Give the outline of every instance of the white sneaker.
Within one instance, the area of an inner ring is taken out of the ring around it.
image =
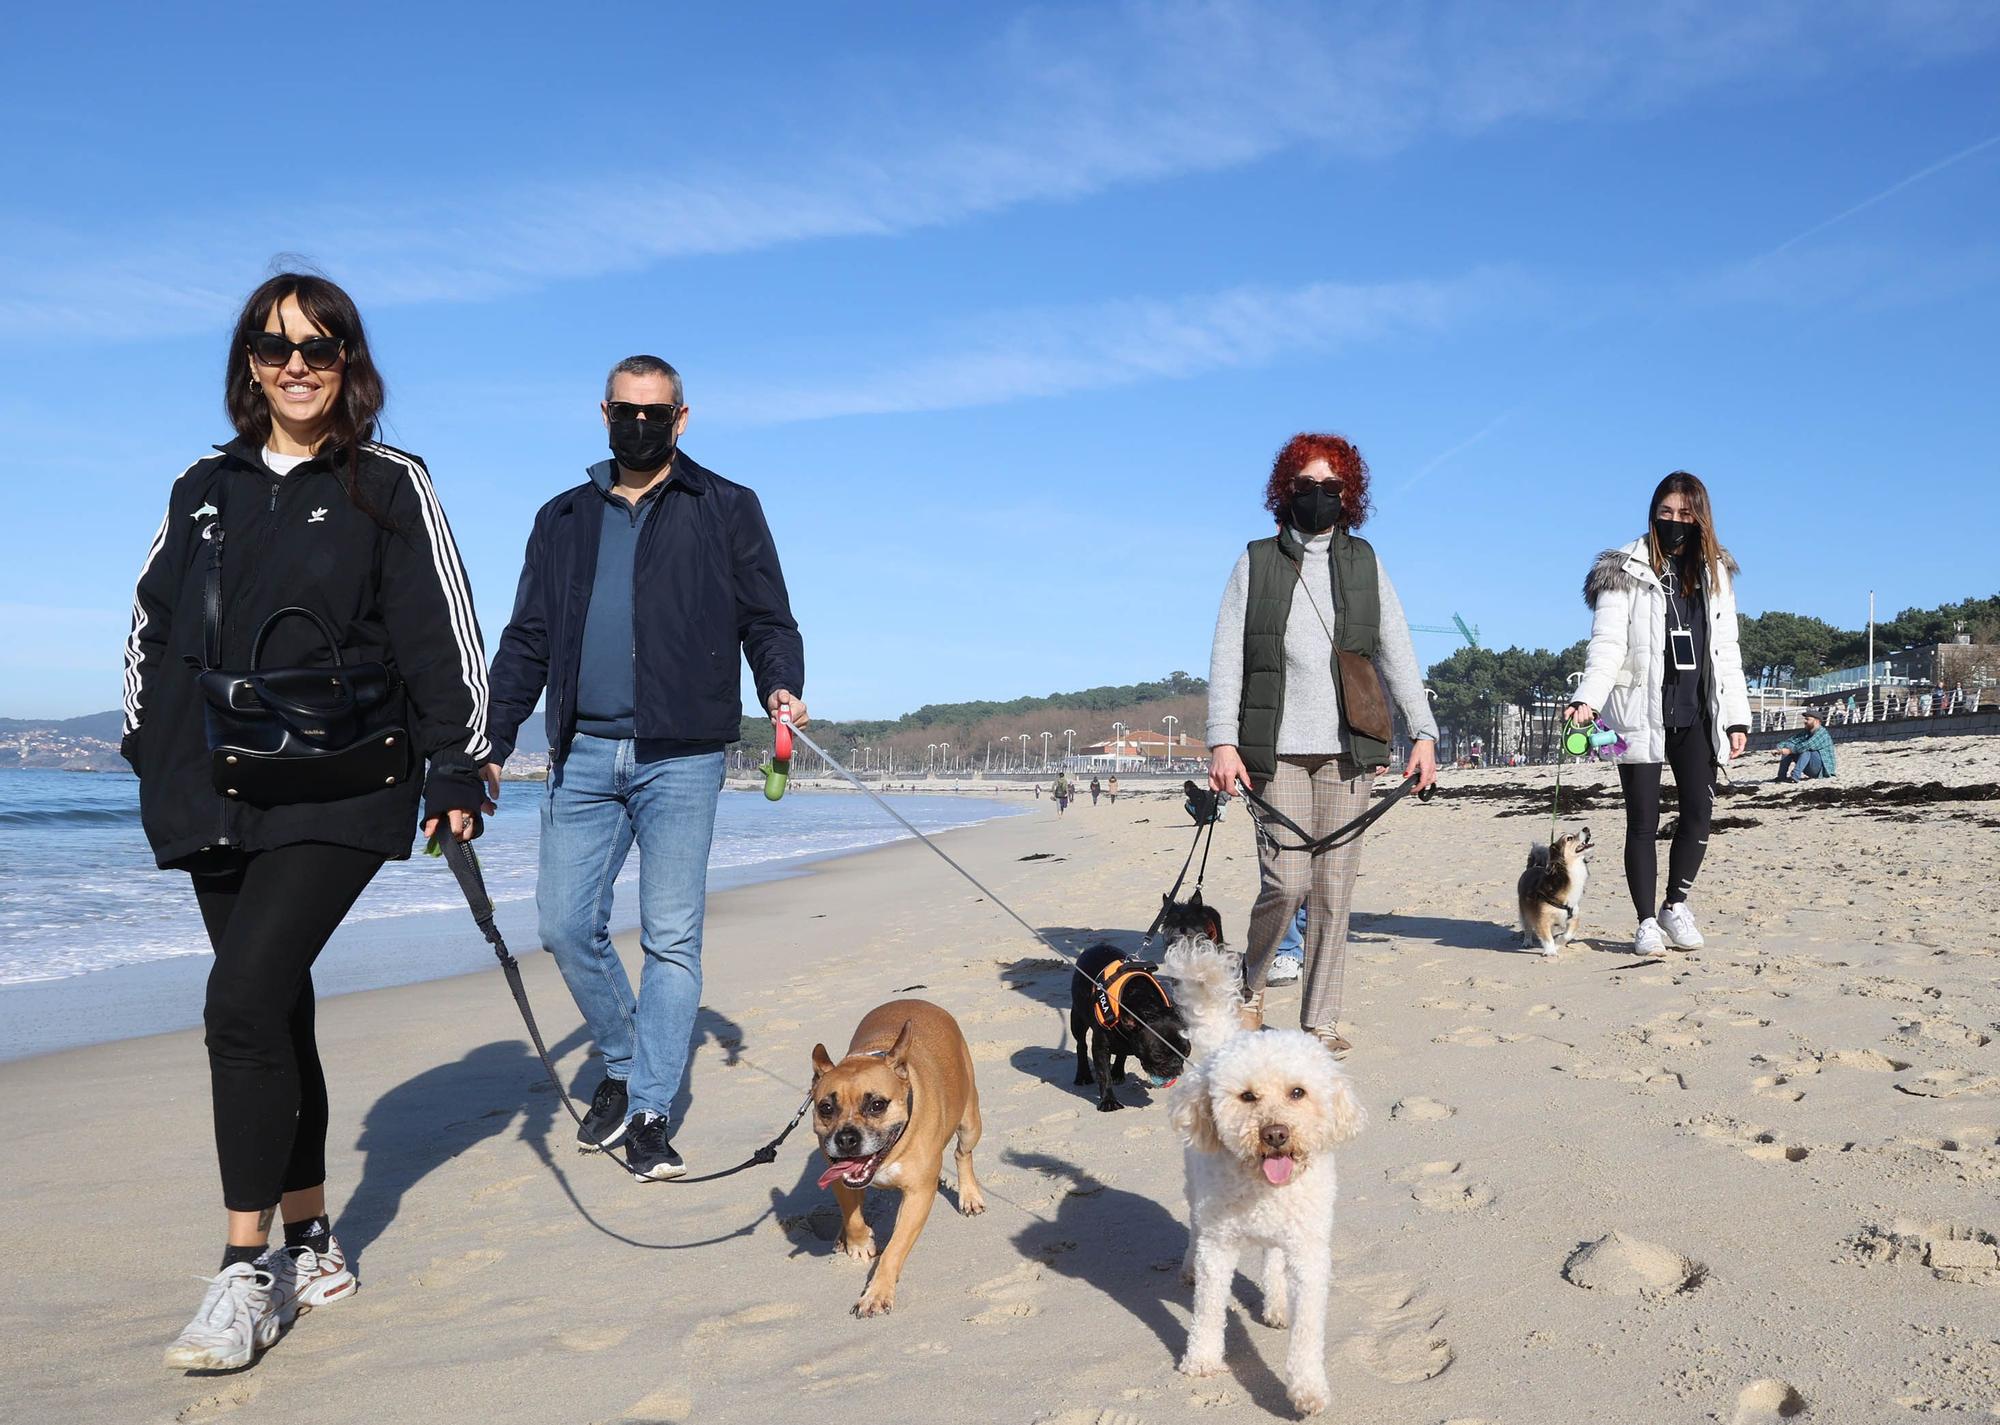
[[[258,1352],[275,1344],[284,1327],[273,1298],[274,1279],[269,1272],[247,1263],[235,1263],[212,1278],[202,1278],[209,1288],[194,1318],[167,1350],[164,1363],[172,1370],[230,1370],[248,1365]]]
[[[358,1287],[358,1281],[347,1266],[336,1238],[330,1236],[328,1248],[323,1254],[305,1246],[278,1246],[267,1253],[259,1265],[274,1278],[273,1301],[282,1323],[288,1325],[300,1312],[335,1302],[352,1295]]]
[[[1643,956],[1653,956],[1663,954],[1668,947],[1666,938],[1659,921],[1649,917],[1639,923],[1634,939],[1634,953]]]
[[[1670,945],[1676,949],[1691,950],[1701,948],[1705,943],[1687,902],[1683,901],[1664,907],[1661,911],[1658,919]]]
[[[1279,985],[1295,983],[1302,977],[1302,958],[1288,954],[1281,954],[1274,957],[1267,975],[1267,985]]]

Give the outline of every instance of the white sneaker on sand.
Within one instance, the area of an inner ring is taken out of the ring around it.
[[[1643,956],[1653,956],[1662,954],[1669,948],[1659,920],[1649,917],[1639,923],[1634,939],[1634,953]]]
[[[1657,920],[1671,946],[1678,949],[1689,950],[1701,948],[1705,943],[1687,902],[1683,901],[1664,907]]]
[[[278,1246],[267,1253],[259,1263],[274,1279],[273,1300],[281,1321],[287,1325],[302,1311],[329,1304],[352,1295],[358,1287],[358,1281],[346,1264],[337,1239],[330,1236],[326,1252],[317,1252],[306,1246]]]
[[[230,1370],[248,1365],[257,1353],[275,1343],[284,1327],[272,1295],[274,1280],[270,1273],[248,1263],[237,1263],[205,1281],[208,1289],[194,1318],[165,1352],[165,1365],[172,1370]]]
[[[1275,955],[1268,972],[1266,981],[1267,985],[1281,985],[1295,983],[1302,977],[1302,958],[1288,954]]]

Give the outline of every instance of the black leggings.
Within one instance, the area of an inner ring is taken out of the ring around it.
[[[328,1100],[314,1033],[314,990],[309,968],[385,859],[380,854],[326,844],[306,843],[206,862],[190,875],[216,959],[208,980],[204,1018],[211,1073],[215,1135],[226,1206],[231,1211],[260,1211],[277,1203],[282,1194],[324,1183]]]
[[[1714,799],[1713,752],[1706,727],[1668,728],[1665,735],[1666,764],[1672,768],[1679,804],[1679,819],[1669,852],[1670,885],[1662,906],[1685,901],[1700,869],[1709,838]],[[1619,773],[1626,805],[1627,821],[1624,864],[1631,899],[1640,921],[1656,915],[1654,896],[1657,889],[1657,837],[1660,818],[1662,764],[1620,762]]]

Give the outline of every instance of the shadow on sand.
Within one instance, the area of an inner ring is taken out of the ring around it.
[[[598,1230],[630,1245],[667,1251],[749,1234],[761,1217],[732,1232],[697,1243],[649,1243],[633,1240],[598,1221],[577,1197],[563,1160],[589,1161],[574,1153],[572,1120],[559,1103],[537,1056],[526,1039],[507,1039],[476,1046],[456,1061],[428,1069],[382,1094],[368,1110],[356,1147],[364,1154],[362,1177],[337,1218],[343,1246],[353,1263],[394,1224],[407,1194],[437,1169],[483,1141],[503,1135],[520,1120],[516,1137],[534,1150],[580,1215]],[[744,1032],[736,1022],[704,1005],[697,1013],[693,1047],[712,1041],[723,1049],[726,1064],[740,1060]],[[603,1073],[593,1057],[587,1057],[570,1076],[569,1090],[584,1108]],[[684,1126],[693,1106],[692,1053],[669,1115],[677,1131]],[[559,1060],[586,1042],[588,1032],[580,1025],[550,1048],[551,1058]],[[623,1172],[607,1159],[587,1169],[600,1174]]]
[[[1012,1240],[1023,1256],[1044,1263],[1048,1269],[1096,1288],[1152,1331],[1171,1358],[1177,1360],[1186,1346],[1186,1308],[1192,1291],[1181,1283],[1178,1269],[1187,1244],[1187,1229],[1164,1205],[1150,1198],[1105,1184],[1071,1162],[1049,1154],[1008,1150],[1001,1155],[1009,1165],[1068,1182],[1072,1187],[1056,1203],[1054,1223],[1038,1222],[1018,1232]],[[1283,1386],[1253,1346],[1240,1313],[1231,1312],[1226,1328],[1225,1355],[1230,1375],[1261,1408],[1287,1419],[1293,1414]]]

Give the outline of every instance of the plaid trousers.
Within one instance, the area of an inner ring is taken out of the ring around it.
[[[1300,850],[1274,850],[1263,836],[1259,836],[1260,890],[1250,916],[1243,973],[1251,993],[1262,991],[1276,950],[1302,903],[1308,904],[1300,1024],[1307,1030],[1336,1028],[1341,1005],[1352,894],[1359,864],[1360,837],[1315,855]],[[1254,787],[1260,796],[1315,836],[1325,835],[1362,814],[1369,807],[1374,778],[1344,753],[1338,756],[1280,757],[1274,777]],[[1297,840],[1281,827],[1272,827],[1281,841]]]

